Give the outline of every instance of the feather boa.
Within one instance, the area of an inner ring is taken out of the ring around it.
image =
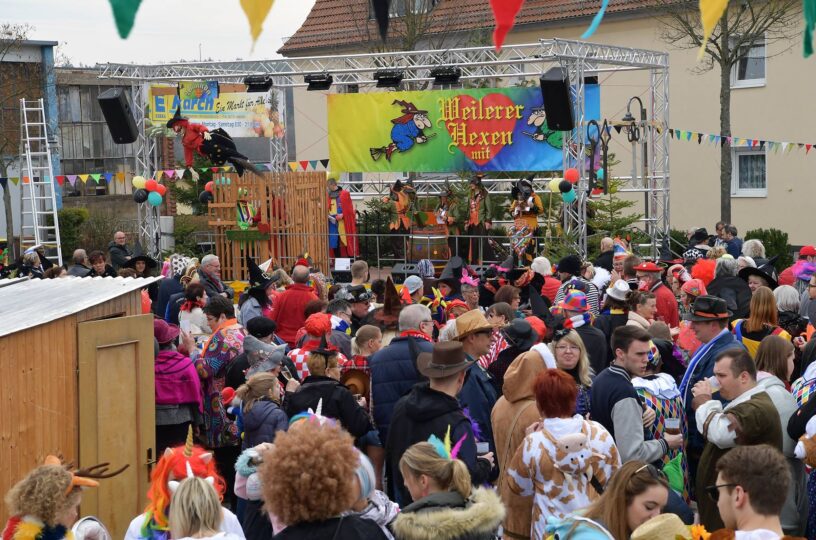
[[[481,428],[476,420],[474,420],[469,411],[469,407],[464,407],[462,412],[469,421],[470,422],[474,438],[478,442],[483,440],[483,434]]]
[[[699,259],[692,268],[691,275],[693,278],[700,279],[706,287],[711,283],[715,276],[716,261],[712,259]]]
[[[30,516],[26,516],[17,524],[11,537],[14,540],[74,540],[73,532],[61,525],[53,527],[46,527],[44,523]]]
[[[798,260],[793,266],[792,272],[797,279],[804,281],[809,281],[811,277],[816,271],[816,263],[812,263],[805,260]]]

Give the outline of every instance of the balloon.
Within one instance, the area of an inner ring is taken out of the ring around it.
[[[144,203],[148,198],[148,192],[144,189],[138,189],[133,192],[133,198],[136,203]]]
[[[564,171],[564,179],[568,181],[573,184],[578,182],[580,176],[578,170],[574,168],[571,168]]]
[[[562,199],[564,203],[569,204],[575,201],[577,197],[577,196],[574,190],[570,190],[570,191],[563,193],[562,194]]]
[[[214,198],[212,193],[207,191],[202,191],[199,195],[199,200],[202,204],[206,204],[213,201]]]
[[[158,184],[154,179],[150,179],[145,182],[145,186],[144,187],[147,191],[152,192],[156,191],[156,188]]]
[[[167,190],[166,186],[161,184],[157,184],[155,191],[161,195],[162,197],[166,194]]]
[[[604,169],[601,168],[596,171],[596,178],[599,180],[604,180],[605,176],[605,172]]]
[[[150,192],[147,199],[149,204],[155,207],[161,205],[163,201],[162,196],[158,192],[154,191]]]
[[[212,193],[214,188],[214,184],[213,181],[208,181],[210,182],[207,182],[204,189],[205,189],[205,191]]]
[[[559,183],[558,188],[561,193],[566,193],[570,191],[572,191],[572,185],[569,181],[565,180],[561,180]]]
[[[550,191],[554,193],[558,191],[561,180],[557,178],[553,178],[555,179],[550,180],[548,184]]]
[[[144,177],[140,176],[134,176],[132,180],[132,184],[134,188],[141,189],[145,188],[145,183],[146,181]]]

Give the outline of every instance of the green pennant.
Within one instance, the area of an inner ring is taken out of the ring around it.
[[[210,171],[210,168],[208,167],[202,167],[201,169],[200,167],[200,172],[202,172],[202,173]]]
[[[115,21],[119,35],[122,39],[126,39],[131,31],[134,24],[136,14],[140,6],[141,0],[109,0],[112,8]]]
[[[18,177],[13,177],[9,178],[15,186],[19,184],[20,178]]]
[[[101,177],[101,174],[99,173],[95,174],[92,174],[90,175],[93,180],[98,184]]]

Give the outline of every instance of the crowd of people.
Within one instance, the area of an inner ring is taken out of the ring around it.
[[[811,315],[816,304],[816,247],[804,246],[793,266],[779,273],[759,240],[741,241],[733,225],[719,223],[716,236],[694,228],[682,259],[665,265],[642,260],[620,239],[605,238],[594,263],[569,254],[555,263],[541,256],[520,267],[512,257],[479,276],[460,257],[452,257],[437,279],[430,264],[420,264],[424,274],[371,282],[365,260],[352,263],[350,283],[332,283],[304,257],[287,271],[272,267],[264,271],[249,259],[250,287],[239,296],[221,279],[220,259],[210,254],[198,260],[172,255],[161,268],[165,278],[144,290],[154,321],[157,456],[145,513],[132,519],[125,540],[208,538],[263,540],[274,538],[440,540],[505,538],[568,539],[733,538],[743,539],[816,538],[816,417],[816,342]],[[12,516],[3,537],[21,540],[36,525],[42,537],[65,538],[75,519],[81,488],[96,485],[70,466],[53,459],[21,480],[5,497]],[[159,263],[129,250],[123,233],[116,233],[108,253],[76,251],[66,273],[71,276],[148,275]],[[25,261],[34,277],[46,276],[35,249]]]

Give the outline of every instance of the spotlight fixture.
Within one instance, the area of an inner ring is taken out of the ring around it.
[[[246,86],[247,84],[247,92],[251,93],[256,92],[267,92],[273,85],[273,81],[271,76],[267,75],[262,75],[250,75],[245,77],[243,81]]]
[[[304,81],[307,85],[307,91],[316,91],[327,90],[333,85],[333,79],[332,75],[325,73],[313,74],[308,74],[304,76]]]
[[[376,88],[398,88],[404,78],[404,74],[402,70],[390,69],[383,69],[375,71],[373,78],[377,81]]]
[[[434,79],[434,85],[454,85],[458,83],[462,73],[461,68],[454,66],[442,66],[431,69],[430,74]]]

